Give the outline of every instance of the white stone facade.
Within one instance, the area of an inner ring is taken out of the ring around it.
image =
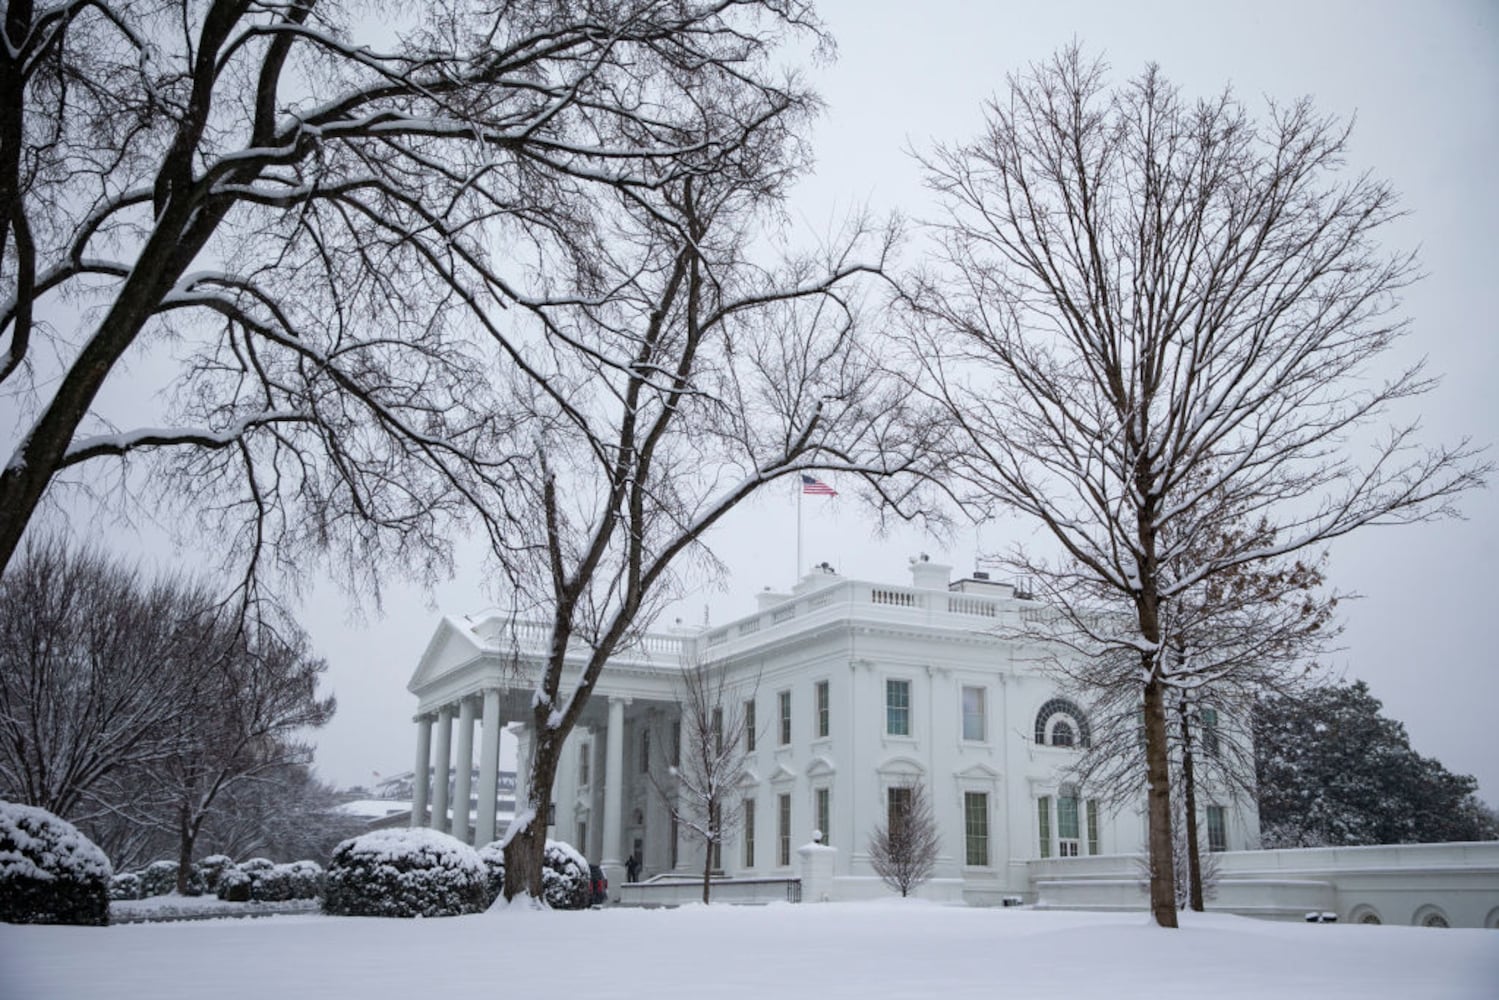
[[[645,877],[702,870],[700,848],[674,836],[669,811],[657,785],[673,739],[680,739],[679,674],[689,663],[723,664],[739,703],[754,699],[755,746],[740,777],[738,799],[753,804],[753,824],[722,849],[721,868],[729,877],[794,878],[800,863],[797,851],[820,828],[835,851],[831,893],[838,899],[885,893],[867,861],[868,839],[887,814],[889,790],[922,782],[933,805],[943,848],[935,876],[922,894],[987,904],[1034,893],[1028,863],[1044,857],[1133,854],[1144,842],[1143,811],[1106,809],[1098,790],[1079,786],[1067,775],[1090,725],[1081,707],[1063,702],[1039,652],[997,634],[1039,607],[1007,586],[971,579],[950,584],[948,566],[915,561],[910,587],[857,581],[819,570],[788,594],[762,593],[755,614],[690,634],[652,634],[612,659],[567,746],[553,792],[552,837],[568,841],[608,869],[612,885],[624,883],[623,861],[638,851]],[[482,717],[481,773],[498,758],[491,739],[505,722],[525,719],[542,634],[493,617],[474,621],[447,619],[438,628],[409,686],[419,700],[417,774],[473,751],[475,721]],[[1202,808],[1220,810],[1223,847],[1235,851],[1257,846],[1258,822],[1252,803],[1208,790]],[[473,836],[482,844],[495,833],[481,805]],[[418,788],[413,822],[428,822],[426,789]],[[527,738],[521,729],[518,770],[524,782]],[[446,802],[433,800],[431,815],[446,817]]]

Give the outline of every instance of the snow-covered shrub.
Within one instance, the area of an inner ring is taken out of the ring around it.
[[[0,922],[107,925],[112,867],[103,852],[69,823],[43,809],[0,801]]]
[[[140,877],[134,873],[127,872],[114,875],[110,883],[109,896],[111,900],[136,900],[141,898],[141,890]]]
[[[456,838],[431,829],[393,829],[376,831],[341,842],[335,849],[325,877],[324,912],[335,915],[413,917],[449,916],[483,911],[488,904],[485,868],[474,849]]]
[[[270,902],[316,898],[321,892],[323,877],[323,869],[313,861],[299,861],[294,863],[275,865],[268,869],[257,869],[247,873],[251,883],[250,898],[256,901]]]
[[[168,860],[158,860],[150,864],[139,873],[141,889],[141,898],[145,898],[168,894],[175,891],[178,866],[176,862]]]
[[[486,873],[488,898],[491,903],[499,897],[503,890],[505,873],[504,850],[502,842],[494,841],[478,849],[477,853]]]
[[[548,840],[544,849],[543,896],[547,904],[554,909],[586,909],[592,903],[592,893],[589,866],[585,858],[574,848],[565,842]]]
[[[300,860],[281,867],[287,868],[290,893],[288,899],[313,899],[321,895],[324,881],[324,871],[321,865],[309,860]]]
[[[231,902],[248,902],[251,898],[253,881],[252,876],[236,865],[225,869],[220,874],[215,892],[219,899]]]
[[[225,871],[234,866],[233,860],[225,854],[215,854],[202,859],[194,865],[201,878],[205,893],[217,893],[220,878]]]

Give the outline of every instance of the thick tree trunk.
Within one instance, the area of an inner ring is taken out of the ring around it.
[[[538,901],[543,899],[543,863],[552,788],[564,738],[558,731],[546,728],[544,723],[538,726],[533,740],[526,807],[532,815],[525,826],[511,834],[505,848],[505,877],[503,893],[506,901],[528,895]]]
[[[1169,758],[1164,702],[1164,684],[1154,676],[1144,686],[1144,705],[1146,744],[1148,843],[1150,875],[1150,908],[1156,922],[1160,927],[1177,928],[1169,784]]]
[[[1182,703],[1181,726],[1183,744],[1182,757],[1182,769],[1186,840],[1189,886],[1189,908],[1196,912],[1204,912],[1204,900],[1198,838],[1193,751],[1186,704]]]
[[[197,828],[197,824],[191,823],[185,805],[179,812],[179,854],[176,881],[176,890],[179,895],[187,895]]]

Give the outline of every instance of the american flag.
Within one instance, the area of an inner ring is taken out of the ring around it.
[[[803,474],[801,476],[803,494],[823,496],[838,496],[837,491],[827,484],[809,475]]]

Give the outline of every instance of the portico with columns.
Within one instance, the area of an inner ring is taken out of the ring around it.
[[[432,826],[478,847],[505,836],[497,826],[497,787],[503,735],[508,729],[516,743],[517,803],[525,802],[531,740],[529,705],[538,680],[546,636],[540,626],[518,625],[500,615],[476,619],[444,617],[407,687],[418,698],[416,754],[411,826]],[[673,755],[669,740],[679,739],[677,684],[683,661],[680,637],[654,636],[621,651],[606,667],[563,750],[546,837],[570,842],[592,862],[602,865],[612,880],[624,881],[625,861],[637,847],[651,872],[667,871],[677,860],[669,842],[670,812],[652,780],[651,752]],[[476,789],[470,787],[476,747],[479,773]]]

